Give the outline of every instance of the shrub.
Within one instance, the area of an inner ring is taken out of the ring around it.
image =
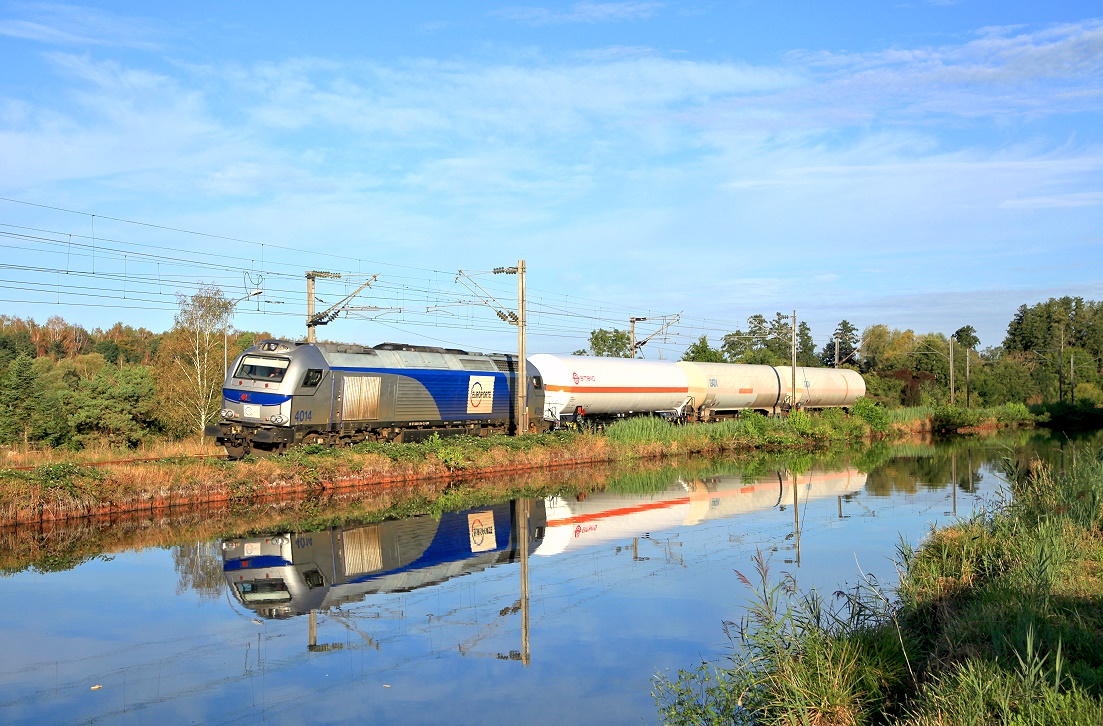
[[[851,408],[851,413],[867,423],[873,432],[883,432],[887,430],[889,421],[888,415],[885,409],[870,399],[863,396],[857,399],[855,403]]]

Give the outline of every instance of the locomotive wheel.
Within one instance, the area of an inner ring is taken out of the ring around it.
[[[287,444],[276,444],[271,446],[270,448],[263,445],[253,445],[251,452],[255,456],[259,458],[264,458],[281,455],[288,449]]]
[[[224,447],[227,453],[227,459],[230,461],[236,461],[242,459],[249,451],[248,446],[243,442],[239,445],[231,445],[228,443],[224,445]]]

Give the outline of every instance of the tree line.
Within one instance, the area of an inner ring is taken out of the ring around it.
[[[817,349],[808,324],[798,321],[796,332],[796,357],[798,366],[844,366],[862,372],[867,384],[867,397],[889,407],[948,404],[993,406],[1016,402],[1028,405],[1057,402],[1103,404],[1103,303],[1076,297],[1061,297],[1017,308],[1001,344],[981,348],[974,326],[964,325],[949,335],[938,332],[918,333],[875,323],[861,331],[847,320],[841,320],[824,346]],[[724,335],[714,347],[705,334],[688,346],[681,360],[789,366],[792,360],[793,328],[791,317],[779,312],[771,319],[759,314],[748,318],[746,327]],[[591,332],[588,348],[575,352],[579,355],[632,357],[627,331],[600,329]],[[952,359],[954,372],[951,396],[950,373]]]
[[[108,329],[86,329],[55,316],[40,325],[33,320],[0,315],[0,445],[15,444],[79,448],[93,445],[136,446],[152,438],[181,438],[195,434],[218,417],[225,362],[270,334],[235,330],[231,325],[232,306],[217,286],[204,286],[192,296],[180,296],[173,328],[161,334],[119,323]],[[1000,405],[1011,402],[1034,404],[1061,401],[1103,404],[1103,303],[1070,296],[1019,307],[1001,344],[980,349],[975,330],[967,324],[950,335],[935,332],[919,334],[877,323],[860,331],[846,319],[839,323],[826,345],[817,349],[807,323],[798,322],[796,333],[798,366],[843,366],[859,370],[866,378],[868,397],[887,406],[939,405],[950,402],[950,359],[954,361],[954,398],[960,404]],[[779,312],[771,319],[754,314],[745,327],[724,335],[716,348],[703,335],[686,349],[683,360],[774,365],[789,365],[793,335],[791,318]],[[591,333],[588,347],[577,354],[632,357],[631,344],[627,331],[599,329]]]
[[[88,330],[54,315],[41,325],[30,319],[0,315],[0,444],[80,448],[96,445],[135,447],[152,438],[183,438],[196,433],[219,416],[225,358],[230,360],[268,334],[234,330],[230,323],[233,308],[218,286],[204,286],[192,296],[178,296],[178,309],[172,330],[160,333],[119,323],[110,328]]]

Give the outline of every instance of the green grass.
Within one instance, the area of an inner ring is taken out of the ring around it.
[[[655,679],[654,695],[661,720],[672,723],[838,724],[842,723],[973,724],[1103,724],[1103,448],[1079,451],[1074,464],[1061,469],[1037,460],[1009,459],[1004,463],[1010,497],[969,521],[934,531],[918,549],[900,545],[901,583],[891,597],[869,579],[830,599],[798,592],[788,576],[772,580],[766,560],[759,555],[754,579],[742,577],[754,594],[745,626],[734,634],[730,660]]]

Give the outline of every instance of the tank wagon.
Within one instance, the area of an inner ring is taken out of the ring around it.
[[[797,367],[797,394],[792,393],[792,367],[784,366],[658,361],[565,355],[539,354],[529,357],[530,365],[541,373],[545,419],[556,423],[583,415],[591,419],[609,419],[644,413],[656,413],[691,421],[717,420],[734,415],[743,410],[756,410],[771,413],[797,408],[848,407],[866,392],[861,375],[853,370]]]
[[[224,381],[221,421],[206,428],[234,460],[250,452],[274,454],[298,443],[349,444],[365,440],[416,441],[434,435],[508,433],[516,430],[516,356],[389,343],[368,347],[265,340],[238,356]],[[708,421],[722,419],[747,409],[773,413],[798,408],[847,407],[866,391],[861,375],[848,369],[796,368],[796,392],[792,390],[793,368],[781,366],[680,362],[543,354],[528,357],[525,377],[530,432],[543,431],[581,420],[608,422],[629,416],[658,414],[677,421]]]

